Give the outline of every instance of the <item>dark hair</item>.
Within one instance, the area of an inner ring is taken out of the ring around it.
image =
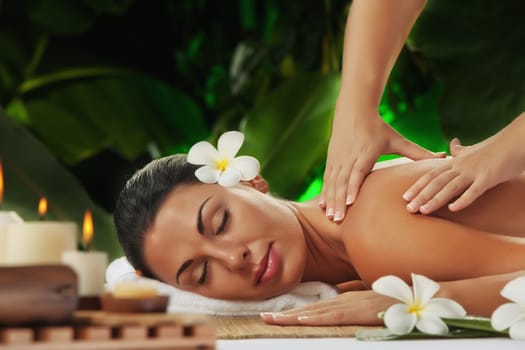
[[[154,160],[138,171],[129,179],[121,192],[117,201],[114,216],[114,220],[119,241],[129,262],[146,277],[157,278],[147,265],[144,258],[143,249],[144,236],[151,224],[159,208],[168,194],[179,184],[194,183],[198,181],[194,174],[198,167],[187,162],[186,155],[178,154]]]

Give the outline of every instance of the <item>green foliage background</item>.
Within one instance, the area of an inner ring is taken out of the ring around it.
[[[44,195],[49,198],[51,217],[80,222],[85,208],[93,208],[95,216],[95,248],[108,250],[113,258],[120,254],[111,219],[111,213],[119,190],[132,173],[151,159],[168,154],[185,151],[198,140],[207,139],[213,142],[225,130],[238,129],[246,134],[246,143],[241,152],[258,157],[273,192],[282,196],[304,200],[318,193],[329,139],[333,107],[338,94],[343,30],[350,2],[337,0],[247,0],[225,1],[197,0],[5,0],[0,3],[0,156],[4,164],[6,189],[4,207],[17,210],[27,220],[35,217],[38,198]],[[380,107],[382,117],[408,138],[432,150],[445,150],[449,137],[458,136],[466,143],[475,142],[495,132],[525,109],[524,65],[525,33],[520,27],[525,6],[522,1],[433,0],[428,3],[394,69]]]

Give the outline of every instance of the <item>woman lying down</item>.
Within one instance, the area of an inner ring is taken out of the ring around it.
[[[268,188],[260,176],[231,186],[198,181],[215,182],[218,175],[208,174],[199,166],[190,164],[186,155],[175,155],[153,161],[133,176],[122,190],[115,213],[116,227],[122,247],[131,264],[145,276],[155,278],[183,290],[214,298],[230,300],[261,300],[287,293],[303,281],[320,281],[339,286],[340,294],[335,298],[285,312],[261,314],[265,322],[276,324],[330,325],[343,324],[375,325],[383,322],[377,315],[399,301],[370,289],[373,282],[386,275],[394,275],[412,285],[412,274],[422,275],[439,283],[440,289],[436,296],[454,299],[471,315],[488,316],[506,300],[499,294],[506,283],[525,274],[525,175],[519,176],[488,191],[469,207],[459,212],[450,212],[445,208],[429,216],[409,213],[402,198],[403,191],[425,173],[447,159],[440,159],[412,162],[373,171],[366,179],[356,202],[348,208],[344,221],[338,224],[327,219],[317,200],[299,203],[277,198],[267,193]],[[219,183],[231,185],[231,179],[219,179]]]

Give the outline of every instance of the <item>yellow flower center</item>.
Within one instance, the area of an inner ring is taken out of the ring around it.
[[[423,310],[425,308],[421,305],[417,303],[411,305],[410,305],[409,304],[408,310],[407,310],[409,314],[413,314],[412,313],[416,314],[418,317]]]
[[[228,159],[224,158],[216,162],[216,167],[218,170],[225,171],[228,166],[230,162]]]

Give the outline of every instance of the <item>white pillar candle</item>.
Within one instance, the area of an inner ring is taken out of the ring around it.
[[[62,257],[62,262],[67,265],[68,265],[76,272],[78,280],[78,291],[80,296],[90,296],[99,295],[104,292],[104,280],[105,272],[108,262],[108,258],[106,252],[92,251],[64,251]]]
[[[7,225],[7,252],[6,256],[7,264],[12,265],[21,265],[50,264],[61,263],[62,252],[68,250],[75,250],[77,246],[77,242],[78,228],[76,223],[72,222],[39,221],[16,223]]]
[[[89,250],[94,234],[94,228],[92,214],[88,208],[85,213],[83,222],[82,237],[83,246],[86,251],[67,251],[63,253],[62,258],[63,263],[70,266],[77,274],[79,284],[78,291],[80,296],[95,296],[104,293],[105,272],[108,262],[108,258],[106,252],[92,251]]]
[[[5,265],[7,261],[7,225],[9,224],[20,223],[24,221],[19,217],[17,213],[13,211],[0,211],[0,265]]]

